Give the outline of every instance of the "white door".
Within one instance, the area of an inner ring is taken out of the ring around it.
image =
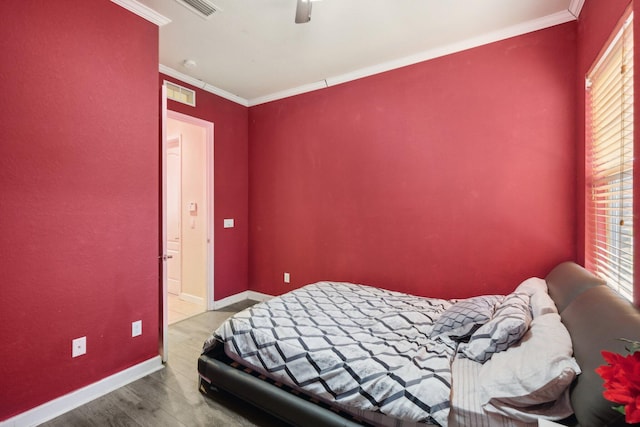
[[[167,195],[166,204],[167,226],[167,255],[169,255],[167,268],[168,282],[168,292],[175,295],[180,295],[181,291],[182,264],[181,259],[181,208],[182,204],[181,189],[182,184],[181,165],[181,136],[171,137],[167,142],[166,162],[167,180]]]

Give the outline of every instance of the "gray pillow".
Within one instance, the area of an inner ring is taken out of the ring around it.
[[[463,341],[467,339],[481,326],[490,320],[497,305],[503,300],[504,296],[498,295],[484,295],[461,300],[457,302],[444,311],[434,324],[430,337],[435,338],[441,335],[445,335],[457,341]]]
[[[532,316],[530,308],[530,295],[523,293],[513,293],[506,296],[496,309],[491,320],[480,327],[471,336],[468,345],[462,349],[462,353],[470,359],[482,363],[490,359],[493,354],[506,350],[521,339],[527,331],[532,320]]]

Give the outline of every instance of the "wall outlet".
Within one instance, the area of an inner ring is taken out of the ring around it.
[[[286,272],[284,274],[284,283],[290,283],[290,273]]]
[[[72,358],[74,358],[85,354],[86,352],[86,336],[82,336],[84,337],[77,338],[72,340]]]
[[[132,322],[132,326],[131,331],[132,337],[136,337],[137,336],[142,335],[142,320],[140,320]]]
[[[223,224],[224,224],[224,228],[233,228],[234,226],[234,219],[230,218],[232,219],[224,219]]]

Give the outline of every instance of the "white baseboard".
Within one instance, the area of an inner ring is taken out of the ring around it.
[[[196,304],[204,307],[205,303],[205,299],[203,297],[199,297],[191,294],[181,292],[178,297],[182,300]]]
[[[212,310],[218,310],[227,306],[243,301],[247,300],[262,301],[266,301],[274,297],[273,296],[253,291],[244,291],[237,294],[224,298],[220,300],[214,301]]]
[[[148,360],[63,396],[59,397],[4,421],[0,421],[0,427],[18,427],[35,426],[57,417],[67,412],[156,371],[164,368],[160,356],[156,356]],[[266,301],[274,296],[254,291],[245,291],[214,302],[212,309],[216,310],[245,300]],[[184,300],[204,305],[204,299],[188,294],[181,293],[179,297]]]
[[[119,372],[87,386],[43,404],[4,421],[0,421],[0,427],[18,427],[35,426],[52,419],[134,381],[163,368],[163,366],[160,356],[155,357]]]
[[[275,296],[254,291],[247,291],[248,294],[247,299],[257,301],[264,302],[262,301],[267,301],[273,298]]]
[[[217,310],[222,308],[236,303],[247,299],[247,292],[249,291],[245,291],[219,300],[214,301],[212,309]]]

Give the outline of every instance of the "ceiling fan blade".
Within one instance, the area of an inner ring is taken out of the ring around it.
[[[295,23],[306,23],[311,20],[311,16],[312,4],[311,0],[297,0],[297,3],[295,19]]]

